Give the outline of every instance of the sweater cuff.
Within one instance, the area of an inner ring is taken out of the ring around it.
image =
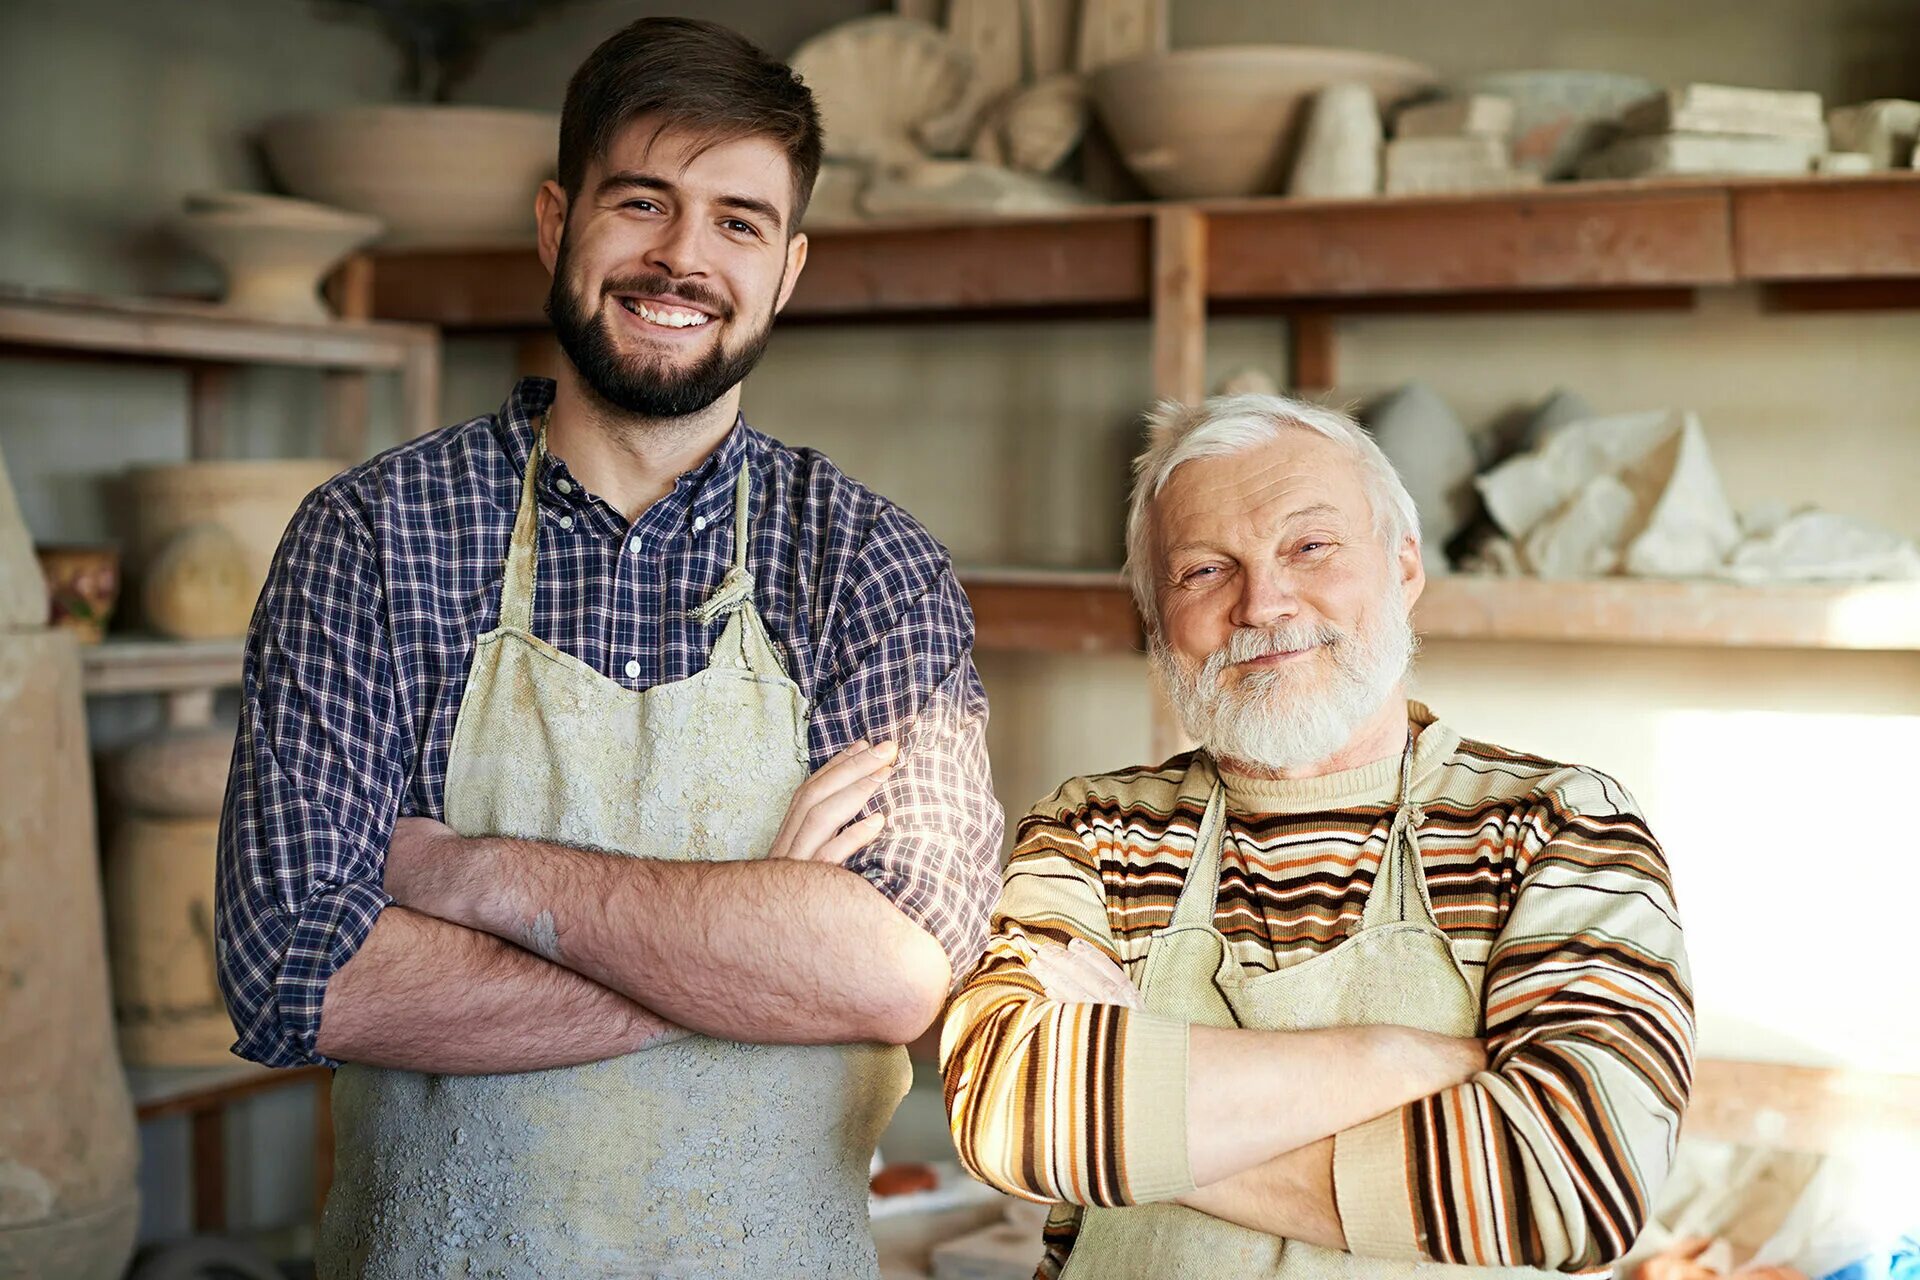
[[[1122,1044],[1116,1067],[1115,1091],[1122,1103],[1116,1120],[1115,1143],[1126,1175],[1126,1203],[1145,1204],[1169,1200],[1196,1189],[1191,1177],[1187,1139],[1188,1055],[1189,1025],[1183,1021],[1132,1010],[1123,1015]]]
[[[1336,1206],[1347,1241],[1348,1251],[1356,1255],[1390,1259],[1421,1260],[1425,1257],[1414,1218],[1402,1111],[1395,1110],[1335,1136],[1333,1173]]]

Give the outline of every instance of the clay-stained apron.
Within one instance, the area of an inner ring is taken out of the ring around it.
[[[905,1052],[897,1047],[749,1045],[693,1036],[625,1057],[573,1068],[494,1076],[439,1076],[347,1065],[333,1086],[338,1163],[318,1250],[322,1277],[512,1276],[627,1277],[762,1276],[878,1277],[866,1197],[869,1158],[911,1078]],[[643,692],[629,691],[532,634],[542,437],[530,455],[506,569],[499,626],[478,639],[450,753],[446,821],[464,835],[501,834],[648,857],[714,861],[764,857],[807,767],[806,708],[755,611],[746,560],[751,485],[744,463],[736,492],[733,566],[699,616],[728,619],[702,673]]]
[[[1210,1026],[1297,1030],[1356,1025],[1402,1025],[1454,1036],[1480,1035],[1481,992],[1458,962],[1434,918],[1416,838],[1422,812],[1415,798],[1415,739],[1411,734],[1402,759],[1399,801],[1359,929],[1332,950],[1270,973],[1246,977],[1214,924],[1225,823],[1225,791],[1208,756],[1199,753],[1181,788],[1182,796],[1208,796],[1194,856],[1169,926],[1152,936],[1141,987],[1151,1012]],[[1556,1273],[1517,1268],[1476,1268],[1361,1257],[1250,1230],[1171,1203],[1113,1209],[1087,1208],[1061,1280],[1245,1280],[1254,1276],[1296,1280],[1397,1280],[1402,1277],[1547,1277]]]

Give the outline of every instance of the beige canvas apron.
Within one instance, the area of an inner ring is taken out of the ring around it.
[[[1394,1024],[1460,1037],[1480,1034],[1480,991],[1456,960],[1433,915],[1416,837],[1422,814],[1414,799],[1411,737],[1402,760],[1399,799],[1380,866],[1357,931],[1333,949],[1276,971],[1245,977],[1214,922],[1226,810],[1224,789],[1206,756],[1197,755],[1181,793],[1209,795],[1191,866],[1169,924],[1151,939],[1141,988],[1149,1011],[1211,1026],[1298,1030],[1337,1026]],[[1239,1280],[1244,1277],[1326,1278],[1472,1275],[1547,1276],[1548,1272],[1408,1263],[1360,1257],[1246,1229],[1171,1203],[1113,1209],[1087,1208],[1062,1280],[1115,1280],[1177,1277],[1186,1280]]]
[[[491,1076],[441,1076],[346,1065],[333,1086],[338,1165],[319,1244],[322,1277],[511,1276],[519,1277],[878,1276],[867,1211],[868,1160],[911,1078],[904,1050],[892,1046],[757,1046],[694,1036],[621,1058],[570,1068]],[[446,794],[446,821],[463,835],[502,834],[638,856],[712,861],[764,857],[807,767],[806,708],[754,609],[746,563],[749,491],[744,468],[737,489],[733,568],[696,616],[729,618],[703,672],[641,693],[628,690],[531,634],[537,539],[536,481],[544,443],[531,454],[505,572],[499,627],[479,638],[452,743]]]

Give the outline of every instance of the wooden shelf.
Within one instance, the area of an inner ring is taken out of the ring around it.
[[[854,321],[920,316],[960,319],[1025,314],[1146,314],[1153,295],[1154,222],[1169,212],[1195,211],[1205,224],[1205,298],[1226,309],[1400,309],[1683,306],[1693,289],[1747,282],[1868,283],[1871,305],[1906,305],[1920,291],[1887,298],[1887,281],[1920,281],[1920,174],[1886,172],[1859,176],[1554,184],[1519,193],[1328,200],[1267,198],[1194,204],[1122,205],[1010,220],[873,224],[813,231],[809,262],[783,320]],[[544,329],[548,277],[529,246],[470,250],[378,251],[355,261],[354,286],[370,315],[464,330]],[[1801,305],[1857,305],[1848,295],[1832,291],[1803,297]]]
[[[84,692],[91,694],[164,693],[213,689],[237,685],[241,682],[243,642],[240,638],[192,641],[145,637],[117,637],[80,649]]]
[[[1710,582],[1667,582],[1615,579],[1567,582],[1454,576],[1431,578],[1414,617],[1417,630],[1429,640],[1544,642],[1633,645],[1841,650],[1920,651],[1920,584],[1752,586]],[[1045,652],[1141,651],[1145,646],[1129,592],[1117,573],[990,570],[962,570],[960,579],[974,606],[979,649]]]
[[[190,1114],[223,1107],[245,1097],[282,1088],[323,1085],[331,1075],[327,1068],[316,1065],[285,1069],[275,1069],[237,1060],[232,1063],[215,1066],[180,1068],[128,1068],[127,1076],[138,1119],[144,1121],[177,1114]]]
[[[0,351],[185,363],[194,373],[194,455],[217,454],[225,396],[224,372],[227,365],[262,364],[319,368],[328,375],[329,444],[335,455],[358,461],[365,437],[366,399],[365,373],[390,372],[399,375],[403,417],[415,434],[439,427],[440,337],[434,326],[363,320],[293,323],[249,319],[209,304],[158,299],[102,297],[0,286]]]
[[[1580,581],[1481,578],[1457,575],[1430,580],[1415,617],[1418,630],[1430,639],[1548,641],[1612,644],[1900,651],[1920,651],[1920,584],[1885,583],[1854,586],[1804,585],[1749,586],[1730,583],[1611,579]]]
[[[381,321],[340,321],[320,323],[286,323],[246,319],[208,304],[151,299],[107,298],[0,287],[0,346],[170,360],[314,366],[339,369],[401,370],[422,353],[437,350],[438,337],[432,327]]]

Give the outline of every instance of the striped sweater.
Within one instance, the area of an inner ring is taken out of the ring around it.
[[[1420,846],[1436,918],[1482,998],[1490,1067],[1473,1080],[1337,1136],[1335,1190],[1351,1251],[1374,1257],[1584,1271],[1603,1267],[1633,1242],[1668,1167],[1690,1084],[1694,1032],[1690,983],[1667,867],[1632,798],[1609,776],[1462,739],[1413,703]],[[984,957],[950,1004],[941,1040],[946,1099],[958,1153],[975,1176],[1015,1195],[1056,1202],[1037,1276],[1057,1276],[1074,1242],[1081,1205],[1118,1206],[1167,1200],[1190,1189],[1184,1120],[1188,1086],[1185,1025],[1140,1011],[1049,1001],[1025,963],[1036,940],[1088,939],[1140,982],[1151,934],[1170,921],[1207,796],[1182,790],[1190,755],[1160,765],[1070,781],[1023,819]],[[1276,782],[1223,773],[1229,799],[1216,922],[1243,968],[1270,972],[1333,949],[1357,926],[1386,844],[1397,792],[1398,760],[1317,778]]]

